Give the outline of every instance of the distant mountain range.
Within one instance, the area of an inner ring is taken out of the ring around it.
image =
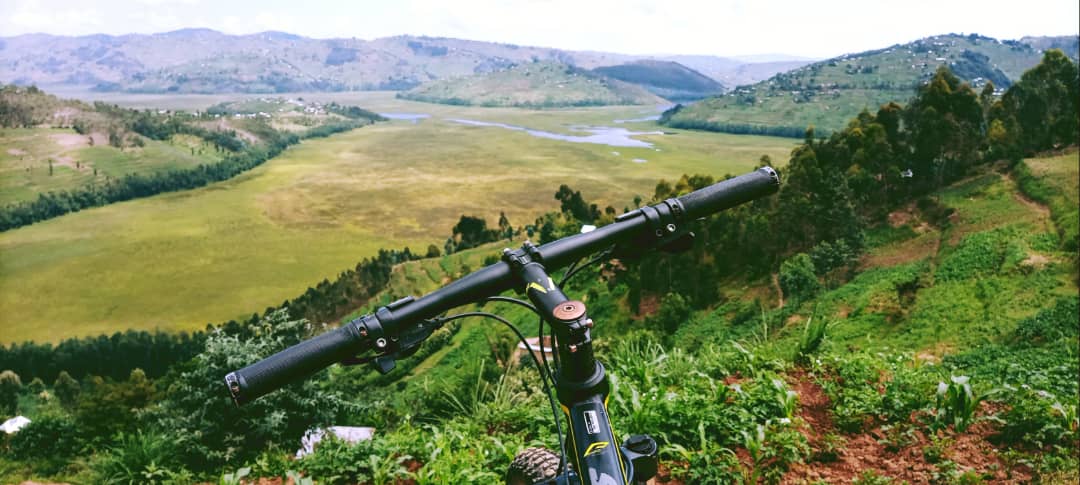
[[[739,86],[719,96],[709,98],[667,114],[663,119],[669,126],[741,133],[801,134],[809,124],[824,132],[840,129],[864,108],[875,112],[881,104],[893,101],[904,103],[914,95],[916,87],[930,78],[940,65],[947,65],[960,78],[978,88],[991,81],[997,89],[1004,89],[1041,60],[1043,49],[1061,48],[1074,60],[1078,57],[1076,36],[1048,37],[1025,37],[1022,41],[1008,40],[1004,41],[977,35],[947,34],[875,50],[845,55],[795,68],[751,85]]]
[[[316,39],[280,32],[266,32],[248,35],[230,35],[207,29],[186,29],[157,34],[95,35],[74,37],[39,34],[0,37],[0,83],[85,86],[102,91],[202,93],[243,92],[253,93],[387,89],[406,90],[430,81],[501,70],[517,64],[538,61],[551,61],[589,69],[649,59],[678,62],[704,74],[726,87],[753,82],[806,63],[802,61],[757,62],[710,56],[644,56],[588,51],[575,51],[446,38],[401,36],[373,39]]]

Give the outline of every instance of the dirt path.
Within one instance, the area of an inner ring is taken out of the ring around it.
[[[994,425],[988,421],[978,422],[965,433],[945,432],[933,439],[912,423],[901,423],[893,429],[911,429],[901,434],[881,426],[874,426],[864,433],[843,434],[835,428],[831,415],[832,403],[822,388],[804,370],[797,370],[788,376],[791,387],[799,393],[800,407],[798,416],[806,423],[802,430],[815,453],[807,463],[794,465],[783,478],[781,483],[794,485],[818,481],[830,483],[851,483],[867,471],[913,484],[929,484],[938,470],[939,460],[952,460],[961,472],[971,470],[985,477],[994,477],[986,483],[1025,483],[1031,480],[1030,470],[1022,466],[1012,470],[1010,475],[997,450],[986,438],[997,433]],[[940,450],[942,456],[936,460],[925,452],[932,449]],[[984,403],[980,415],[989,414],[990,408]]]

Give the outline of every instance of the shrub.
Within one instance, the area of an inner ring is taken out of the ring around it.
[[[81,450],[82,444],[78,437],[77,428],[75,424],[68,416],[56,414],[44,414],[37,416],[34,420],[12,436],[9,443],[10,455],[19,460],[35,461],[42,473],[54,473],[66,465],[69,459]]]
[[[79,383],[68,374],[67,371],[61,371],[53,385],[53,390],[60,401],[65,407],[73,406],[76,402],[81,390]]]
[[[172,383],[164,400],[148,416],[162,429],[167,429],[177,437],[177,445],[186,465],[192,470],[222,469],[225,463],[236,463],[252,459],[270,443],[297,443],[306,431],[315,425],[326,426],[347,405],[335,394],[321,390],[315,378],[292,384],[242,407],[234,406],[221,380],[227,373],[246,366],[298,342],[311,331],[305,320],[289,321],[287,311],[278,310],[252,326],[253,337],[246,341],[219,331],[208,336],[205,351],[190,362],[176,369],[164,379]]]
[[[26,390],[33,396],[38,396],[47,389],[43,381],[39,378],[35,377],[27,386]]]
[[[803,363],[807,362],[810,355],[816,352],[826,337],[827,321],[823,318],[814,319],[812,316],[807,322],[799,342],[795,358],[796,362]]]
[[[1058,299],[1053,307],[1041,311],[1035,316],[1022,320],[1018,325],[1015,331],[1015,341],[1023,345],[1028,345],[1054,341],[1064,338],[1075,340],[1080,332],[1078,325],[1078,316],[1080,316],[1080,298],[1073,296]]]
[[[180,481],[185,477],[189,477],[190,473],[180,465],[177,450],[172,437],[164,434],[139,432],[132,434],[120,434],[116,440],[116,444],[94,458],[90,463],[90,469],[95,483],[112,484],[156,484]]]
[[[23,385],[18,375],[8,369],[0,373],[0,415],[14,414],[18,404],[18,397],[21,392]]]
[[[814,264],[809,255],[800,252],[781,264],[779,275],[779,282],[784,295],[795,304],[816,294],[822,288],[816,277]]]

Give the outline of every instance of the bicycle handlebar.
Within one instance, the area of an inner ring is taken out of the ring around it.
[[[381,348],[387,345],[386,338],[394,338],[401,333],[450,309],[501,293],[513,287],[514,281],[508,263],[501,261],[468,275],[420,298],[402,300],[381,308],[374,314],[358,318],[339,328],[300,343],[227,375],[225,382],[235,403],[242,405],[298,379],[308,376],[336,362],[347,359],[372,347]],[[671,199],[621,215],[615,222],[587,233],[570,236],[539,246],[534,256],[552,271],[562,268],[583,257],[614,245],[643,241],[654,246],[662,242],[666,236],[677,233],[677,225],[777,192],[780,178],[771,167],[763,167],[753,172],[717,183],[680,197]]]

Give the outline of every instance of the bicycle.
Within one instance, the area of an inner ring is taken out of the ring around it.
[[[768,166],[690,193],[619,215],[613,224],[537,246],[526,241],[518,250],[504,249],[501,260],[419,298],[405,297],[329,332],[319,335],[225,376],[224,381],[236,405],[243,405],[292,381],[304,378],[338,361],[348,365],[370,363],[381,373],[391,372],[396,360],[413,354],[429,335],[448,321],[473,316],[493,318],[507,325],[523,343],[527,340],[512,323],[493,313],[474,311],[447,316],[443,313],[469,303],[499,301],[525,306],[540,316],[540,346],[544,348],[544,323],[552,328],[554,369],[530,351],[552,408],[561,453],[557,455],[544,448],[530,448],[518,453],[507,472],[506,481],[513,484],[565,484],[620,485],[645,482],[657,474],[657,444],[649,435],[633,435],[620,445],[611,426],[606,405],[611,387],[603,366],[593,354],[591,330],[596,323],[587,316],[585,303],[568,298],[561,289],[566,280],[582,269],[614,254],[629,255],[649,249],[676,251],[688,248],[694,236],[687,228],[689,222],[778,191],[780,182],[777,173]],[[569,434],[565,440],[549,381],[553,385]],[[498,295],[513,288],[527,295],[528,301]],[[548,273],[568,266],[558,285]],[[588,255],[596,255],[580,266],[578,262]],[[374,356],[356,357],[371,350]]]

